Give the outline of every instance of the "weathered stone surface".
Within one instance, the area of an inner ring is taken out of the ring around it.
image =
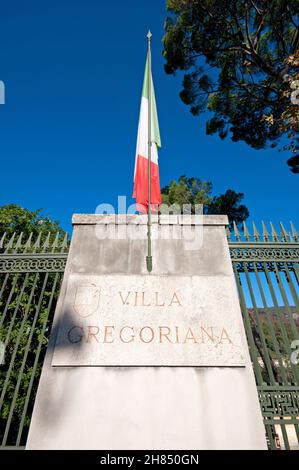
[[[143,225],[147,225],[147,215],[110,214],[73,214],[72,221],[73,225],[105,225],[109,224],[120,225],[126,224]],[[177,215],[171,215],[164,214],[160,215],[152,214],[152,225],[178,224],[207,225],[228,225],[228,220],[227,216],[221,215]]]
[[[266,449],[265,433],[251,364],[239,307],[231,309],[239,326],[246,367],[121,367],[51,366],[60,322],[68,314],[64,308],[64,301],[67,291],[68,281],[71,275],[102,276],[136,276],[147,275],[145,261],[147,224],[121,223],[121,230],[132,225],[132,230],[125,233],[126,237],[122,239],[113,238],[117,226],[113,223],[95,223],[99,216],[84,215],[81,220],[74,218],[75,225],[64,279],[55,314],[53,327],[40,381],[31,423],[27,445],[29,449]],[[202,225],[193,224],[192,228],[194,237],[190,240],[181,236],[183,227],[180,223],[169,225],[153,224],[153,276],[198,276],[203,283],[210,279],[220,278],[216,281],[223,284],[223,290],[230,289],[234,303],[237,295],[225,231],[226,218],[213,220],[218,223],[213,224],[204,216]],[[167,239],[170,232],[174,237]]]
[[[186,226],[184,232],[181,225],[160,225],[154,224],[152,228],[153,238],[153,274],[202,275],[227,275],[232,273],[224,226],[217,225],[213,226],[208,225],[202,226]],[[145,259],[147,243],[147,225],[136,226],[132,225],[97,224],[75,225],[68,261],[71,272],[84,273],[107,274],[112,273],[135,274],[147,274]]]
[[[56,345],[51,366],[227,366],[244,366],[244,357],[238,313],[238,302],[228,277],[212,276],[208,277],[204,276],[95,275],[71,274],[69,278]]]

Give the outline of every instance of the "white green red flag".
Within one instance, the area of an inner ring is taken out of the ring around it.
[[[148,127],[149,103],[151,103],[151,192],[151,208],[155,213],[161,203],[161,196],[159,176],[158,157],[158,149],[161,148],[161,144],[156,104],[152,75],[151,70],[148,74],[148,56],[147,58],[142,93],[139,121],[135,161],[134,184],[133,196],[136,200],[137,210],[140,212],[148,212],[148,207],[149,203],[148,198]],[[149,74],[151,82],[149,86]],[[149,97],[149,89],[151,94]]]

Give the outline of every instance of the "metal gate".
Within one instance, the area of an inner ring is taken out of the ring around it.
[[[292,224],[289,233],[280,223],[280,230],[278,234],[271,223],[269,232],[263,222],[261,235],[254,224],[251,235],[245,224],[241,235],[235,224],[232,233],[228,232],[230,251],[251,358],[253,365],[269,448],[274,449],[299,449],[299,316],[298,293],[299,265],[299,236]]]
[[[25,445],[39,378],[48,340],[53,315],[67,258],[68,244],[67,236],[61,237],[57,234],[40,234],[34,241],[31,233],[27,240],[21,235],[14,234],[10,237],[3,236],[0,243],[0,358],[2,363],[0,367],[0,444],[2,448],[19,448]]]
[[[263,223],[260,234],[254,224],[251,235],[245,223],[241,233],[234,224],[233,230],[228,232],[230,250],[249,348],[254,369],[269,448],[274,449],[299,448],[299,363],[299,317],[298,294],[299,264],[299,236],[292,224],[289,232],[281,225],[278,234],[271,223],[269,232]],[[58,234],[41,234],[36,238],[31,234],[28,239],[21,235],[3,236],[0,242],[0,363],[0,448],[22,448],[25,444],[36,392],[53,316],[67,257],[69,243],[66,234],[63,238]]]

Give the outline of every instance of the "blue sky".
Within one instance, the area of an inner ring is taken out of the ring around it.
[[[299,176],[291,173],[286,164],[287,155],[274,149],[256,151],[241,143],[234,143],[229,139],[222,141],[216,136],[205,136],[205,117],[194,118],[179,98],[182,76],[169,76],[164,73],[162,51],[163,24],[166,14],[164,0],[134,0],[106,2],[95,0],[30,0],[26,2],[13,0],[9,2],[1,2],[0,29],[0,78],[6,86],[6,104],[0,106],[0,149],[1,167],[0,204],[16,203],[30,209],[43,208],[44,214],[60,221],[63,228],[71,231],[71,213],[94,213],[96,206],[103,202],[117,205],[117,195],[126,195],[131,204],[132,184],[139,108],[146,53],[146,33],[150,27],[153,34],[152,41],[153,72],[163,149],[160,153],[160,176],[162,186],[184,174],[213,182],[215,195],[229,188],[245,193],[245,202],[250,211],[251,219],[277,222],[281,219],[287,226],[290,219],[299,227],[298,204]]]

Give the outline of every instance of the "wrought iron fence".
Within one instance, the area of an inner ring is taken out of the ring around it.
[[[294,341],[299,340],[299,317],[298,294],[299,264],[299,237],[293,224],[287,232],[281,223],[279,233],[270,223],[270,231],[263,222],[260,233],[254,223],[251,232],[245,223],[242,232],[234,225],[228,236],[230,251],[246,333],[255,375],[267,436],[269,449],[286,449],[299,447],[299,365],[292,360]],[[69,242],[67,236],[62,237],[58,234],[39,235],[36,240],[31,234],[27,240],[21,235],[14,234],[10,236],[4,234],[0,242],[0,362],[4,351],[4,359],[0,367],[0,443],[2,448],[19,448],[25,445],[35,396],[56,303],[67,258]]]
[[[0,442],[2,449],[13,446],[17,448],[25,445],[34,401],[53,316],[68,253],[68,242],[67,235],[62,237],[58,234],[48,234],[44,235],[40,233],[37,239],[33,240],[32,233],[26,241],[22,235],[3,236],[0,242],[0,343],[2,353],[0,371]]]
[[[269,449],[299,449],[299,364],[295,362],[299,359],[299,340],[299,315],[298,292],[299,266],[299,236],[292,223],[288,232],[281,223],[279,234],[270,223],[270,232],[262,222],[262,230],[260,234],[254,223],[251,234],[244,223],[242,235],[235,225],[232,234],[228,229],[228,238],[230,246],[230,251],[249,348],[254,370],[263,417],[266,430]]]

